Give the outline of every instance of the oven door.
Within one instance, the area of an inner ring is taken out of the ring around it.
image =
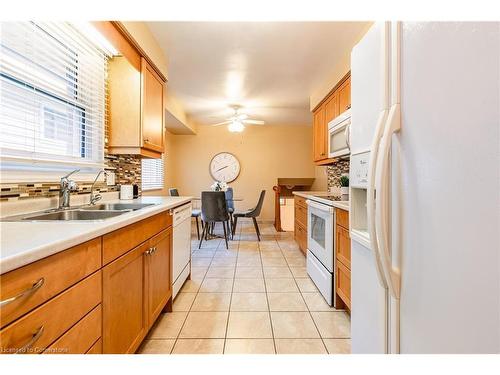
[[[308,209],[308,236],[307,240],[308,246],[308,250],[313,254],[329,272],[334,273],[334,208],[327,205],[308,200],[307,199]]]
[[[350,117],[342,118],[342,117],[336,119],[329,124],[328,137],[328,154],[329,158],[333,158],[348,155],[350,154],[349,138],[350,130]]]

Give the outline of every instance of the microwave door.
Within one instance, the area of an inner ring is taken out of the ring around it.
[[[347,134],[347,123],[343,126],[337,127],[330,129],[329,134],[329,157],[337,157],[350,154],[349,153]]]

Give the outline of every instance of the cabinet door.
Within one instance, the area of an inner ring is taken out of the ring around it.
[[[164,116],[163,97],[164,83],[154,70],[145,59],[142,59],[142,105],[142,127],[143,147],[155,151],[163,152],[163,136]]]
[[[350,78],[349,76],[339,88],[338,90],[339,104],[339,114],[343,113],[345,111],[351,107],[351,87]]]
[[[350,310],[351,308],[351,274],[350,270],[345,267],[341,262],[337,262],[336,273],[336,292],[337,294],[347,306]]]
[[[149,327],[153,324],[172,294],[172,275],[171,271],[172,263],[172,226],[157,235],[150,240],[151,253],[146,256],[147,260],[148,290],[148,317]]]
[[[314,161],[318,161],[326,158],[326,141],[325,143],[326,137],[325,114],[325,108],[323,105],[314,112],[313,123],[313,145]]]
[[[336,91],[328,100],[325,104],[325,121],[326,127],[328,127],[328,123],[339,115],[339,97]]]
[[[102,304],[103,310],[103,352],[107,354],[118,353],[133,353],[137,348],[147,332],[147,295],[146,278],[145,251],[149,249],[149,241],[131,250],[103,268],[103,300]]]
[[[349,269],[351,268],[351,247],[350,240],[349,231],[337,224],[336,229],[336,245],[337,259],[340,261]]]

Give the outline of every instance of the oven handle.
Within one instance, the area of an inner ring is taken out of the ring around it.
[[[325,204],[318,203],[308,199],[309,200],[306,200],[307,205],[313,208],[323,211],[323,212],[334,213],[334,208]]]

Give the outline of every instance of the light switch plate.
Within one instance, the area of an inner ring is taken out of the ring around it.
[[[106,182],[107,186],[111,186],[115,185],[116,176],[114,172],[109,172],[107,173]]]

